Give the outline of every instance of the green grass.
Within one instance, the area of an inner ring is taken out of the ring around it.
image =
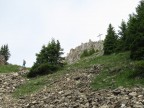
[[[31,78],[24,84],[18,87],[14,93],[13,94],[14,97],[18,98],[22,96],[23,98],[23,96],[27,96],[28,95],[36,92],[44,88],[45,86],[50,87],[52,83],[53,83],[59,79],[57,78],[59,78],[66,73],[65,69],[64,69],[62,70],[61,70],[55,73],[43,76],[39,76],[35,78]]]
[[[5,73],[18,72],[19,71],[19,67],[21,66],[15,65],[0,65],[0,73]]]
[[[102,56],[96,57],[96,55],[90,56],[92,57],[85,58],[72,65],[69,66],[72,68],[86,68],[90,67],[94,65],[101,65],[102,67],[102,68],[99,74],[95,76],[95,77],[92,82],[91,85],[93,89],[100,89],[115,88],[120,86],[127,87],[137,86],[138,85],[143,86],[144,84],[144,78],[132,77],[136,72],[134,66],[135,68],[135,63],[138,61],[134,61],[130,60],[129,56],[129,52],[123,52],[125,53],[114,54],[106,56]]]
[[[116,88],[120,86],[126,87],[130,87],[140,85],[142,85],[140,86],[144,85],[144,79],[142,78],[130,77],[135,73],[136,73],[134,66],[135,68],[135,61],[130,60],[129,57],[129,52],[125,52],[127,53],[122,53],[114,55],[115,54],[107,56],[99,57],[99,60],[94,60],[96,64],[98,63],[103,64],[103,67],[100,73],[96,76],[91,85],[94,89],[103,89],[112,88]],[[99,62],[100,61],[102,62]]]
[[[139,85],[143,86],[144,84],[144,78],[131,77],[135,72],[135,61],[130,60],[129,56],[129,52],[125,52],[125,53],[114,54],[106,56],[101,56],[97,57],[97,55],[93,54],[93,55],[89,57],[83,58],[79,61],[76,63],[71,65],[67,65],[61,70],[53,74],[48,75],[30,79],[24,84],[18,87],[14,93],[15,98],[16,97],[20,97],[23,96],[28,95],[42,89],[45,86],[50,87],[51,83],[58,79],[62,76],[71,71],[67,71],[69,70],[78,69],[82,69],[91,67],[94,65],[101,65],[102,67],[100,73],[96,75],[92,81],[91,86],[92,88],[97,90],[98,89],[116,88],[120,86],[127,87],[131,87]]]
[[[14,93],[13,92],[13,96],[17,97],[18,98],[22,96],[24,96],[28,95],[37,91],[49,82],[45,80],[47,79],[45,75],[45,77],[43,76],[44,77],[39,77],[28,80],[26,83],[18,87]]]

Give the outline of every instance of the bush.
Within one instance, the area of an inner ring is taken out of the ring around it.
[[[138,60],[144,60],[144,38],[138,38],[138,40],[137,38],[133,44],[132,43],[131,50],[131,54],[130,55],[131,59]]]
[[[144,60],[144,47],[140,48],[136,48],[138,49],[134,51],[131,51],[130,59],[131,58],[134,60]]]
[[[89,55],[91,55],[95,53],[96,51],[95,52],[94,48],[91,48],[89,51]]]
[[[137,62],[136,61],[135,68],[138,72],[144,72],[144,60],[142,60]]]
[[[47,63],[43,63],[45,64],[38,65],[34,65],[31,69],[27,76],[29,77],[33,77],[45,75],[50,74],[54,72],[58,69],[58,66],[51,65]]]
[[[89,56],[89,53],[87,49],[85,49],[81,55],[80,58],[86,57]]]
[[[140,78],[144,78],[144,60],[139,61],[135,62],[134,67],[135,69],[133,75],[132,73],[132,77],[133,77],[137,78],[136,77]]]
[[[96,53],[96,51],[94,50],[94,48],[92,48],[88,51],[86,48],[81,55],[80,58],[86,57],[92,55],[92,54]],[[98,52],[98,51],[97,52]]]

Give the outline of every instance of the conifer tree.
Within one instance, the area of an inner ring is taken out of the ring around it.
[[[54,65],[59,65],[60,63],[63,59],[64,58],[60,56],[64,53],[62,51],[64,50],[62,49],[60,44],[58,40],[57,41],[56,43],[54,39],[53,38],[51,42],[49,42],[47,46],[43,46],[39,54],[36,54],[37,58],[36,60],[36,64],[48,63]]]
[[[127,23],[127,30],[126,41],[125,45],[126,43],[125,47],[126,45],[126,50],[130,50],[131,46],[135,39],[135,35],[137,30],[136,17],[136,15],[135,14],[131,14],[130,16],[129,14],[129,19]]]
[[[122,20],[121,25],[119,28],[121,29],[118,31],[119,37],[117,41],[117,50],[116,48],[117,52],[118,52],[127,50],[126,49],[126,44],[127,30],[127,26],[125,22],[125,21]]]
[[[43,75],[51,73],[57,70],[58,68],[63,66],[63,62],[62,61],[64,58],[60,56],[64,53],[62,51],[64,50],[62,49],[59,41],[57,40],[56,42],[53,38],[51,41],[52,42],[47,43],[49,44],[45,46],[46,45],[43,45],[41,50],[40,53],[36,54],[36,61],[32,67],[28,75],[26,76],[30,77],[34,77],[38,75]]]
[[[117,37],[117,36],[114,29],[110,23],[108,28],[106,37],[104,41],[104,54],[107,55],[114,53],[116,49]]]
[[[6,61],[7,62],[10,56],[10,50],[9,52],[8,44],[6,45],[2,45],[0,50],[0,54],[4,56]]]
[[[136,25],[134,26],[135,32],[133,34],[131,33],[133,35],[133,39],[134,39],[131,46],[131,53],[130,57],[133,59],[142,60],[140,59],[144,60],[144,0],[142,0],[136,9],[136,13],[135,18],[136,19],[134,24]]]

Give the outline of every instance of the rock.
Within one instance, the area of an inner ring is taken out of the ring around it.
[[[114,89],[112,93],[115,95],[118,95],[122,92],[118,89],[115,90]]]
[[[126,108],[126,105],[125,104],[121,104],[121,108]]]
[[[4,56],[0,54],[0,65],[5,65],[6,63],[5,57]]]
[[[80,57],[84,50],[87,50],[85,49],[90,50],[92,48],[94,48],[95,52],[96,51],[102,51],[103,49],[103,42],[101,41],[97,42],[89,41],[89,42],[81,44],[81,45],[76,47],[75,49],[71,49],[69,53],[66,58],[66,62],[69,64],[71,64],[77,62],[80,58]],[[98,55],[102,55],[104,53],[102,52],[103,53],[100,52],[99,53]]]
[[[136,92],[133,92],[129,93],[129,97],[130,96],[134,97],[138,95],[137,94]]]
[[[98,108],[109,108],[109,106],[107,105],[102,105],[102,106]]]
[[[75,77],[74,80],[80,80],[80,77]]]
[[[60,91],[57,93],[62,94],[64,93],[64,91]]]
[[[143,95],[138,95],[138,98],[140,98],[144,97]]]

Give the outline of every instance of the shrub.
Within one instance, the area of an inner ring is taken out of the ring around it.
[[[38,66],[35,65],[33,66],[27,76],[30,77],[34,77],[44,75],[50,74],[54,72],[58,69],[58,66],[51,65],[47,63],[43,63],[45,64],[37,65]]]
[[[131,50],[131,54],[130,55],[131,59],[138,60],[144,60],[144,38],[138,38],[138,40],[137,38],[133,44],[132,43]]]
[[[80,58],[86,57],[89,56],[89,53],[87,49],[85,49],[81,55]]]
[[[134,67],[135,69],[133,75],[132,73],[132,77],[144,78],[144,60],[139,61],[135,62]]]
[[[92,48],[88,51],[87,49],[84,50],[80,57],[81,58],[89,56],[97,52],[96,51],[98,52],[98,50],[96,50],[95,52],[94,48]]]
[[[94,47],[93,49],[92,47],[89,51],[89,55],[91,55],[95,53]]]
[[[144,72],[144,60],[142,60],[137,62],[136,61],[135,68],[138,72]]]

